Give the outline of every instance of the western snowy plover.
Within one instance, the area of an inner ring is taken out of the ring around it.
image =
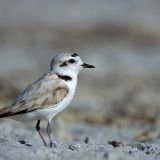
[[[52,60],[50,64],[50,68],[48,72],[44,74],[37,80],[25,88],[20,94],[13,102],[10,106],[7,106],[1,109],[0,110],[0,118],[9,117],[19,121],[25,121],[38,120],[36,125],[36,129],[40,136],[44,144],[47,145],[41,133],[40,128],[40,122],[43,118],[48,121],[47,128],[47,132],[49,139],[50,143],[50,147],[52,147],[51,134],[50,122],[55,116],[66,108],[70,103],[74,96],[77,84],[77,76],[83,68],[95,68],[94,66],[82,62],[81,58],[79,57],[77,53],[63,53],[56,56]]]

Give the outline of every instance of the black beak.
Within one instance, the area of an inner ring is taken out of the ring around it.
[[[88,64],[84,63],[81,65],[85,68],[95,68],[95,66]]]

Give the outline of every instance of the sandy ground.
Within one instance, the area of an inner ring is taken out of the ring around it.
[[[113,147],[113,146],[108,144],[104,145],[87,144],[80,142],[59,142],[58,140],[58,144],[57,147],[51,148],[45,147],[37,143],[34,143],[31,147],[30,144],[20,144],[17,139],[14,135],[10,138],[9,142],[8,139],[0,139],[1,148],[0,152],[1,156],[0,160],[14,160],[12,159],[21,160],[23,156],[23,160],[33,159],[37,159],[41,160],[48,159],[48,160],[55,159],[62,159],[66,160],[73,159],[82,159],[86,160],[93,159],[98,160],[102,159],[115,160],[130,160],[135,159],[144,160],[148,159],[149,160],[158,160],[160,157],[159,149],[160,151],[160,145],[148,144],[143,144],[137,143],[133,145],[134,144],[129,144],[121,145],[117,147]]]
[[[158,140],[147,143],[140,142],[133,140],[133,137],[139,133],[140,129],[136,128],[125,128],[109,127],[97,125],[81,124],[69,124],[67,128],[70,132],[74,138],[74,140],[70,140],[66,138],[59,138],[58,136],[54,136],[54,147],[52,148],[44,146],[35,130],[29,128],[34,124],[28,126],[24,125],[24,124],[6,120],[8,121],[1,121],[0,126],[0,160],[21,160],[23,156],[23,160],[34,159],[44,160],[59,159],[65,160],[74,159],[76,160],[81,159],[87,160],[91,159],[100,160],[104,159],[111,160],[132,160],[136,159],[141,160],[156,160],[160,159],[160,144]],[[66,130],[67,135],[67,129]]]

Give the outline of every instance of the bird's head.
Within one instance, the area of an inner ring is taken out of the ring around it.
[[[50,64],[50,70],[52,70],[57,73],[62,74],[74,74],[78,75],[80,71],[84,68],[95,68],[95,66],[87,64],[88,63],[83,63],[80,57],[77,53],[62,53],[60,54],[59,54],[53,58]]]

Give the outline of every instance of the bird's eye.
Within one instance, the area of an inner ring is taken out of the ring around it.
[[[74,59],[70,59],[69,62],[71,63],[75,63],[75,60]]]

